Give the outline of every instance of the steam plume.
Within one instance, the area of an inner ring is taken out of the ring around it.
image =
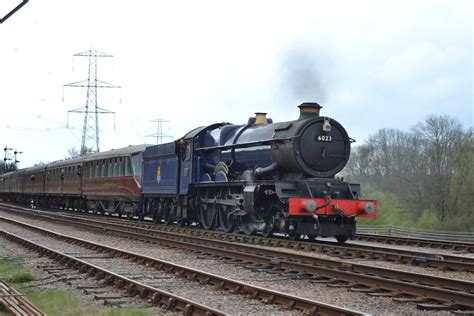
[[[324,103],[326,96],[326,88],[325,81],[322,79],[321,70],[323,59],[322,57],[318,57],[311,49],[294,49],[284,54],[281,65],[282,69],[282,81],[283,89],[288,91],[291,97],[298,99],[298,101],[314,101]]]

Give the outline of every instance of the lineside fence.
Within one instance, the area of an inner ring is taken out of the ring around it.
[[[425,239],[442,240],[465,242],[469,242],[474,243],[474,232],[465,232],[449,231],[435,230],[419,229],[400,227],[393,225],[357,225],[357,233],[364,234],[384,235],[388,236],[399,237],[405,237]]]

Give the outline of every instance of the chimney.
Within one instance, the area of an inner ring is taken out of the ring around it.
[[[302,120],[307,119],[319,117],[320,109],[323,107],[318,104],[319,103],[313,102],[304,102],[298,106],[300,110],[300,115],[298,119],[298,120]]]
[[[267,113],[261,112],[256,112],[255,115],[255,124],[267,124],[267,119],[266,117]]]

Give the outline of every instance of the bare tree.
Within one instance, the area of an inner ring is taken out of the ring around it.
[[[394,193],[409,212],[414,220],[426,212],[434,215],[442,222],[446,222],[463,215],[474,213],[471,206],[474,202],[474,156],[472,130],[465,131],[458,120],[449,116],[431,115],[424,121],[419,123],[408,132],[392,129],[383,129],[370,136],[365,144],[355,148],[344,174],[351,180],[369,184],[381,192]]]
[[[69,149],[66,158],[76,158],[82,156],[84,156],[90,153],[94,152],[92,147],[85,147],[83,151],[82,152],[76,149],[76,147],[73,147]]]
[[[423,170],[423,177],[417,181],[423,184],[425,199],[430,208],[437,214],[442,222],[448,216],[456,216],[458,212],[458,204],[457,197],[463,184],[463,177],[459,177],[457,183],[452,183],[456,172],[466,168],[463,164],[463,158],[469,148],[466,143],[469,137],[463,130],[459,121],[454,118],[447,116],[437,116],[433,115],[428,117],[425,121],[415,126],[412,131],[415,137],[421,140],[420,147],[421,151],[420,154],[424,163],[421,167]]]

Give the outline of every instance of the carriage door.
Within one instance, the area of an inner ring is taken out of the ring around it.
[[[191,182],[192,176],[192,140],[187,140],[183,143],[178,145],[182,147],[180,149],[180,157],[181,161],[180,168],[180,185],[179,194],[187,194],[190,182]]]

